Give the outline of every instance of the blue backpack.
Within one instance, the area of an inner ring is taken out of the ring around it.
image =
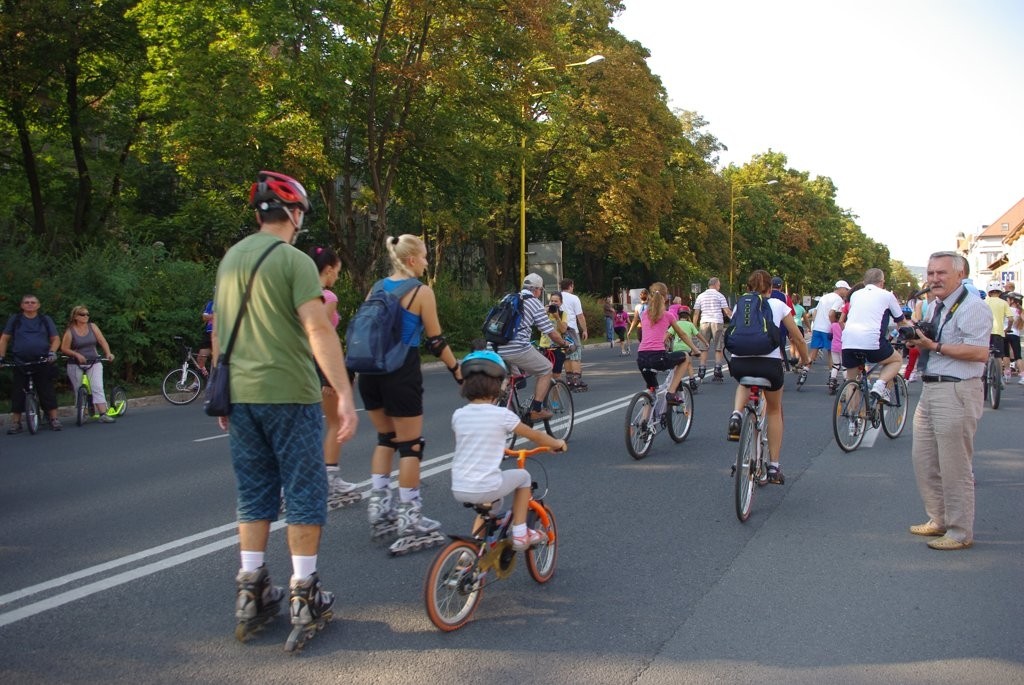
[[[775,323],[770,305],[767,298],[762,298],[758,293],[747,293],[739,298],[725,334],[725,347],[731,354],[741,356],[756,356],[767,355],[780,346],[781,337],[779,328]]]
[[[513,340],[520,326],[522,315],[522,300],[533,296],[529,294],[524,295],[520,292],[514,292],[506,295],[487,313],[482,329],[484,339],[494,347],[507,344]]]
[[[346,347],[345,364],[349,371],[367,374],[388,374],[398,370],[406,360],[410,346],[402,341],[402,297],[414,288],[419,288],[422,284],[414,277],[402,282],[390,292],[383,289],[383,279],[374,284],[368,297],[360,306],[349,322],[346,331]]]

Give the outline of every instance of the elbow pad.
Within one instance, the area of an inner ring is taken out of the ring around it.
[[[442,335],[436,335],[438,336],[433,336],[426,339],[426,349],[436,357],[440,357],[444,350],[448,345],[446,338]]]

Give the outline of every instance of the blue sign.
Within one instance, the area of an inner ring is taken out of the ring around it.
[[[1001,273],[1000,280],[1004,282],[1016,282],[1016,271],[1002,271]]]

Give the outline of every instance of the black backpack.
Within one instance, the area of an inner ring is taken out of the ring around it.
[[[482,329],[484,339],[493,346],[507,345],[515,336],[521,324],[523,300],[533,295],[514,292],[506,295],[487,313]]]
[[[389,292],[382,288],[383,281],[378,281],[373,287],[369,296],[360,306],[349,322],[346,331],[346,346],[345,365],[349,371],[367,374],[387,374],[398,370],[406,360],[410,346],[402,342],[402,308],[400,302],[403,296],[411,290],[422,285],[417,279],[411,277]]]
[[[739,298],[725,334],[725,348],[734,355],[743,356],[756,356],[767,355],[780,346],[781,338],[780,331],[774,320],[768,298],[761,297],[758,293],[747,293]]]

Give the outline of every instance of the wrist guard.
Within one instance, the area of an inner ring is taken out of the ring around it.
[[[444,336],[442,335],[436,335],[438,336],[433,336],[426,339],[426,349],[435,356],[439,358],[448,344]]]

